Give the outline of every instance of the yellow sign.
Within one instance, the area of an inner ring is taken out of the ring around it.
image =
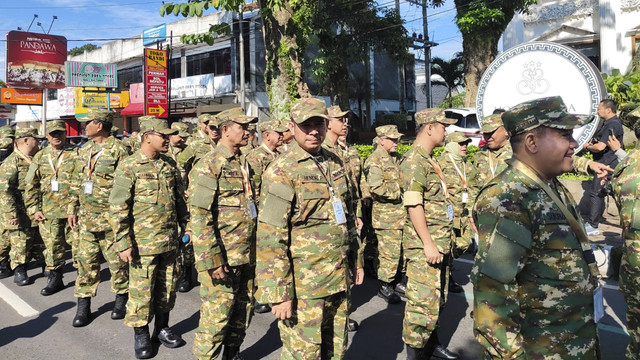
[[[167,68],[167,51],[165,50],[145,49],[145,59],[147,67],[152,68]]]
[[[86,115],[89,108],[106,108],[107,93],[92,93],[91,90],[98,90],[98,88],[91,88],[89,87],[85,88],[75,87],[75,111],[76,117],[82,117]],[[109,97],[111,108],[125,108],[129,103],[129,94],[127,90],[120,93],[111,93]],[[104,88],[100,88],[100,90],[104,90]]]

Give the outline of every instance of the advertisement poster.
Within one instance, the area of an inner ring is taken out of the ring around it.
[[[38,105],[42,105],[43,91],[41,90],[21,89],[11,88],[2,88],[0,91],[0,103],[15,104]]]
[[[114,64],[109,64],[85,62],[80,62],[66,61],[66,86],[71,87],[95,87],[114,88],[118,87],[117,66]]]
[[[144,55],[145,59],[144,64],[145,94],[145,115],[153,115],[159,118],[168,118],[168,86],[167,51],[163,50],[148,49],[144,49]]]
[[[173,79],[171,82],[171,87],[170,91],[171,99],[181,100],[181,99],[204,98],[214,98],[214,74],[205,74],[203,75],[199,75],[183,78]]]
[[[67,55],[67,41],[65,37],[45,34],[16,31],[9,31],[6,35],[6,83],[13,87],[36,89],[49,88],[65,88],[65,70],[64,65]]]

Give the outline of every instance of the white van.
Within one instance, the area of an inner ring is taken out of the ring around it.
[[[447,133],[457,132],[455,131],[461,132],[470,139],[472,145],[479,146],[483,134],[479,133],[480,127],[479,123],[477,119],[475,108],[450,108],[445,110],[445,117],[455,119],[458,121],[454,124],[450,125],[446,127]]]

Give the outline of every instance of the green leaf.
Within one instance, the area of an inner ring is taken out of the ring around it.
[[[178,16],[179,12],[180,14],[180,9],[181,7],[176,5],[176,6],[173,7],[172,11],[173,15]]]
[[[188,12],[188,16],[191,17],[193,17],[195,14],[195,12],[197,4],[189,4],[188,8],[189,8]]]

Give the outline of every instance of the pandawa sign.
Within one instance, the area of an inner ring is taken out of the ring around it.
[[[13,87],[29,88],[33,89],[40,88],[65,88],[65,72],[64,65],[67,55],[67,41],[65,37],[53,35],[18,31],[11,31],[6,34],[6,83]]]

